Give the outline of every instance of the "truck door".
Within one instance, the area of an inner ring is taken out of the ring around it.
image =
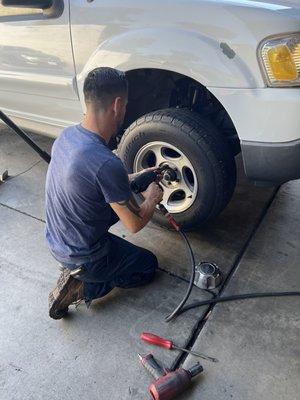
[[[69,0],[0,0],[0,107],[23,126],[38,130],[50,134],[55,134],[62,127],[79,120],[82,113],[77,93],[69,24]]]

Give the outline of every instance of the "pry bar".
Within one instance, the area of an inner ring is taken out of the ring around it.
[[[31,140],[27,134],[20,128],[4,113],[0,109],[0,119],[8,126],[12,129],[13,129],[15,133],[21,137],[32,149],[38,153],[41,158],[49,164],[51,159],[51,156],[45,151],[40,148],[35,142]]]

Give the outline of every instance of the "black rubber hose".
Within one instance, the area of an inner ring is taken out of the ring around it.
[[[254,293],[250,293],[234,295],[221,297],[217,297],[213,299],[201,301],[194,302],[190,304],[180,308],[176,313],[177,316],[193,308],[199,307],[201,306],[214,304],[224,302],[236,301],[241,300],[257,298],[275,297],[294,296],[300,296],[300,292],[298,291],[295,292],[292,291],[288,292],[270,292]]]
[[[184,240],[185,243],[188,249],[188,251],[190,256],[192,271],[191,269],[191,274],[188,288],[186,293],[184,297],[177,307],[174,310],[174,311],[165,318],[166,322],[170,322],[173,319],[178,315],[182,313],[182,311],[181,311],[189,297],[193,288],[195,277],[195,261],[194,254],[192,250],[191,246],[185,234],[185,233],[180,230],[178,230],[178,232]]]
[[[259,298],[275,297],[294,296],[300,296],[300,292],[273,292],[251,293],[242,294],[220,297],[219,297],[212,292],[209,292],[215,296],[215,297],[209,300],[199,301],[191,303],[192,304],[185,305],[190,295],[193,288],[195,276],[195,259],[193,251],[185,233],[180,230],[177,230],[178,232],[184,240],[189,252],[192,269],[190,277],[189,285],[187,291],[182,300],[172,313],[165,318],[166,322],[170,322],[172,320],[177,316],[189,310],[197,307],[225,302],[235,301],[248,299]]]

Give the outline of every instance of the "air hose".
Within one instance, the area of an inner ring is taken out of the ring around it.
[[[165,207],[160,203],[158,207],[162,214],[167,218],[168,222],[174,230],[178,232],[183,239],[185,243],[189,253],[191,264],[191,273],[188,288],[183,298],[178,305],[171,314],[170,314],[165,318],[166,322],[170,322],[173,319],[178,315],[182,313],[182,310],[188,299],[190,295],[193,288],[195,277],[195,259],[193,251],[188,239],[185,233],[181,230],[179,226],[171,215]]]
[[[170,321],[178,315],[182,313],[183,308],[189,297],[193,288],[195,277],[195,260],[193,251],[187,237],[184,232],[182,232],[179,228],[178,233],[180,234],[184,241],[188,249],[190,257],[191,263],[192,269],[191,267],[191,272],[189,284],[187,291],[185,295],[181,301],[171,314],[169,315],[165,318],[166,322]]]
[[[177,316],[193,308],[199,307],[201,306],[214,304],[218,303],[249,299],[258,298],[277,297],[300,296],[300,291],[291,291],[289,292],[264,292],[240,294],[220,297],[217,297],[213,299],[195,302],[187,305],[181,308],[176,314]]]
[[[180,235],[183,239],[185,243],[189,253],[191,264],[191,273],[188,288],[183,298],[173,312],[164,319],[169,322],[179,315],[193,308],[197,307],[225,302],[257,298],[272,297],[295,296],[299,296],[300,292],[280,292],[258,293],[254,293],[242,294],[220,297],[217,296],[209,300],[199,301],[186,305],[185,305],[190,295],[193,288],[195,276],[195,259],[194,254],[188,239],[184,232],[180,228],[174,219],[163,205],[159,204],[158,206],[160,210],[165,216],[170,224]],[[51,161],[51,156],[45,151],[40,148],[36,143],[32,141],[24,131],[20,128],[4,113],[0,109],[0,119],[25,141],[29,145],[48,163]],[[147,179],[145,181],[145,176],[139,181],[135,180],[135,185],[132,189],[136,194],[146,189],[149,184],[156,179],[157,173],[160,173],[169,166],[165,166],[157,170],[156,173],[152,172],[146,172]],[[137,183],[139,183],[138,187],[136,187]]]
[[[178,305],[165,319],[166,322],[169,322],[174,319],[178,316],[191,309],[202,306],[215,304],[225,302],[243,300],[257,298],[278,297],[293,296],[300,296],[300,291],[280,292],[275,292],[249,293],[226,296],[221,297],[217,296],[209,300],[197,301],[187,305],[185,305],[190,295],[193,288],[195,277],[195,259],[193,251],[188,239],[185,233],[181,230],[179,226],[163,205],[159,204],[160,211],[164,214],[167,219],[169,223],[180,235],[183,239],[185,243],[190,257],[191,265],[191,273],[188,288],[184,296]]]

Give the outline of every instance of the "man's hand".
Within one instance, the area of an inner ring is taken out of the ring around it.
[[[145,199],[143,203],[139,206],[135,200],[133,196],[128,200],[117,203],[110,203],[111,207],[119,217],[124,225],[130,232],[135,233],[139,231],[148,223],[152,216],[155,210],[156,205],[162,200],[163,194],[162,190],[160,188],[156,183],[152,182],[148,187],[146,191],[142,193]]]
[[[152,201],[153,201],[155,205],[156,205],[162,201],[163,196],[163,192],[161,188],[154,182],[153,182],[148,186],[147,190],[142,193],[142,194],[145,199],[145,200]]]

